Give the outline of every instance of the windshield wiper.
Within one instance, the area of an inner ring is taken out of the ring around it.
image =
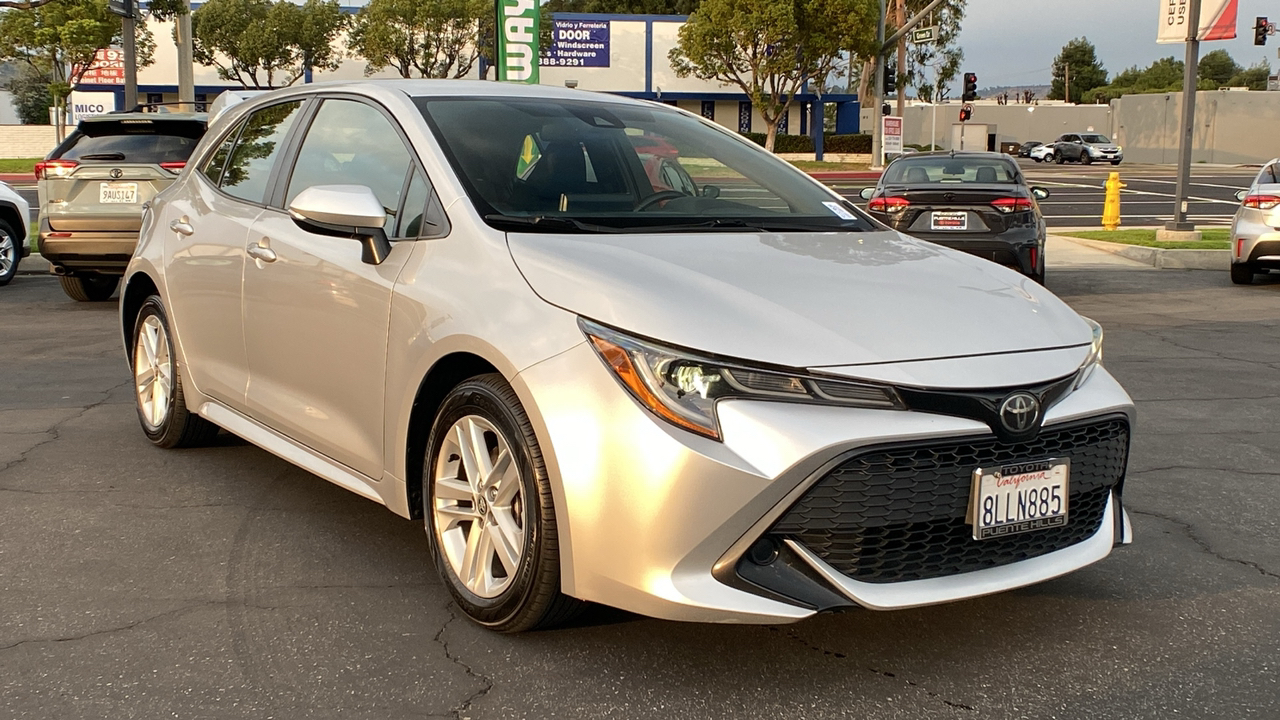
[[[593,233],[616,233],[621,231],[615,228],[587,223],[569,217],[557,216],[511,216],[499,214],[490,214],[483,217],[487,222],[498,227],[506,226],[506,229],[542,231],[546,232],[567,231]]]
[[[81,155],[79,159],[86,160],[119,161],[126,159],[124,154],[119,152],[107,152],[105,153],[94,153]]]
[[[829,224],[782,219],[758,219],[745,220],[738,218],[717,218],[705,222],[650,226],[642,228],[634,228],[632,232],[671,232],[717,230],[756,232],[824,232],[861,231],[865,229],[856,225]]]

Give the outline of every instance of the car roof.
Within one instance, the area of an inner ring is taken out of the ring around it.
[[[1009,158],[1006,153],[1002,153],[990,151],[940,151],[924,152],[920,152],[911,154],[910,159],[937,157],[978,158],[1001,159]],[[906,157],[901,155],[899,159],[903,159]]]
[[[125,119],[170,120],[187,120],[207,122],[207,113],[169,112],[114,112],[101,115],[97,115],[82,119],[80,123],[110,122]]]
[[[478,98],[492,97],[515,98],[535,98],[607,102],[652,108],[654,103],[613,94],[580,89],[573,89],[555,86],[489,81],[453,79],[411,79],[393,78],[387,79],[340,80],[297,85],[272,91],[250,99],[255,106],[271,102],[270,98],[290,96],[311,92],[349,91],[358,93],[376,90],[394,90],[411,97],[455,97]]]

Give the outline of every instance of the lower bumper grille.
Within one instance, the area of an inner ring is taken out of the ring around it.
[[[777,539],[793,538],[843,574],[861,582],[884,583],[941,577],[1003,565],[1049,553],[1080,542],[1098,531],[1110,492],[1124,476],[1130,433],[1126,419],[1114,418],[1047,428],[1030,441],[1008,443],[996,439],[946,440],[869,450],[847,459],[812,486],[768,532]],[[974,469],[1050,457],[1071,458],[1068,523],[1064,526],[980,541],[973,540],[966,514]]]

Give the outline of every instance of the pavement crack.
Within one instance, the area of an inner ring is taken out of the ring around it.
[[[52,425],[44,431],[24,434],[42,434],[48,436],[43,440],[37,442],[19,454],[17,458],[0,465],[0,474],[4,474],[13,468],[23,463],[29,458],[30,454],[39,448],[54,442],[60,439],[62,427],[68,423],[81,418],[90,411],[106,403],[113,392],[121,388],[132,384],[134,380],[130,379],[101,391],[102,398],[94,402],[81,406],[79,412]]]
[[[446,659],[462,668],[466,675],[480,681],[482,685],[481,689],[472,694],[460,704],[451,710],[451,716],[456,720],[468,720],[469,716],[465,715],[471,709],[473,705],[488,694],[494,687],[494,681],[488,676],[477,672],[467,663],[453,653],[443,636],[449,626],[459,619],[453,608],[453,603],[449,602],[445,607],[450,616],[435,635],[432,641],[442,646]]]
[[[1208,542],[1196,534],[1194,526],[1190,523],[1169,515],[1157,512],[1137,509],[1126,502],[1125,508],[1129,513],[1157,518],[1178,526],[1182,529],[1185,536],[1201,549],[1205,553],[1222,561],[1241,565],[1250,568],[1267,577],[1280,580],[1280,574],[1269,570],[1257,562],[1231,557],[1214,550]]]
[[[1173,470],[1211,471],[1250,476],[1269,477],[1280,477],[1280,472],[1271,472],[1244,470],[1207,466],[1202,466],[1178,464],[1145,469],[1128,471],[1127,475],[1135,475]]]
[[[866,671],[879,676],[901,682],[950,707],[976,713],[979,709],[967,704],[950,700],[920,684],[908,678],[900,676],[896,673],[872,667],[864,667]],[[847,654],[827,649],[812,643],[799,636],[795,630],[787,629],[784,634],[787,638],[811,650],[836,659],[847,659]],[[768,627],[771,632],[784,632],[776,627]]]
[[[0,651],[5,651],[29,644],[56,643],[72,642],[98,636],[124,632],[154,621],[171,616],[179,615],[212,604],[218,603],[210,601],[185,606],[170,610],[137,620],[120,626],[96,630],[71,636],[50,638],[33,638],[19,641],[8,645],[0,646]]]

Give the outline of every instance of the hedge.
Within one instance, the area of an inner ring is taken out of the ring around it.
[[[871,136],[866,134],[853,134],[839,135],[832,133],[824,133],[824,152],[837,153],[871,153]],[[814,145],[811,137],[807,135],[791,135],[778,134],[775,139],[775,153],[814,153]],[[766,143],[766,133],[749,132],[741,134],[748,139],[762,146]]]

